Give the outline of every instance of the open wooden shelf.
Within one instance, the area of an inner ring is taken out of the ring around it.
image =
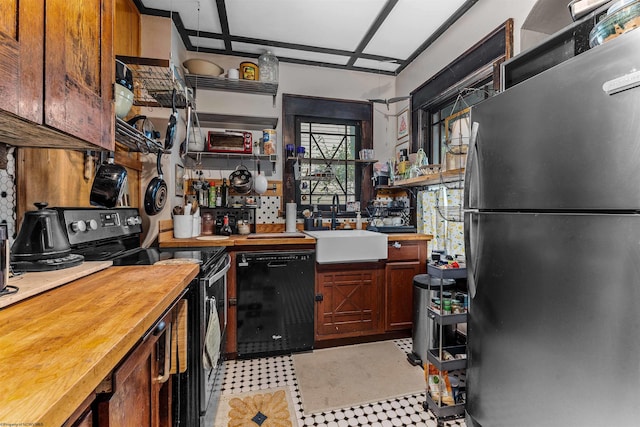
[[[418,187],[458,181],[464,180],[465,168],[457,169],[440,172],[407,179],[394,181],[393,186],[398,187]]]

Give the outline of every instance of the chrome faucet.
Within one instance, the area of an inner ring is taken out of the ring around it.
[[[334,194],[333,197],[332,201],[331,214],[331,224],[330,228],[331,230],[335,230],[337,226],[337,221],[336,216],[339,209],[339,198],[338,194]]]

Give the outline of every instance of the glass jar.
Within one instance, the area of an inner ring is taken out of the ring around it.
[[[279,62],[276,56],[271,53],[271,51],[267,51],[258,57],[258,62],[260,73],[260,81],[273,83],[278,82],[279,66]]]

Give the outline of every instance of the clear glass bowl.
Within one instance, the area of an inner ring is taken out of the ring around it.
[[[608,14],[591,30],[589,38],[590,43],[590,47],[594,47],[604,43],[640,26],[640,0],[636,0],[619,9],[615,9],[612,13]]]

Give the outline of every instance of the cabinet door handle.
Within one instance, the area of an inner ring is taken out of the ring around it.
[[[318,302],[323,301],[324,297],[323,299],[323,294],[316,294],[315,297],[315,301]]]
[[[163,373],[157,377],[157,381],[161,384],[167,382],[170,376],[171,364],[171,324],[168,324],[166,328],[165,335],[164,363]]]

